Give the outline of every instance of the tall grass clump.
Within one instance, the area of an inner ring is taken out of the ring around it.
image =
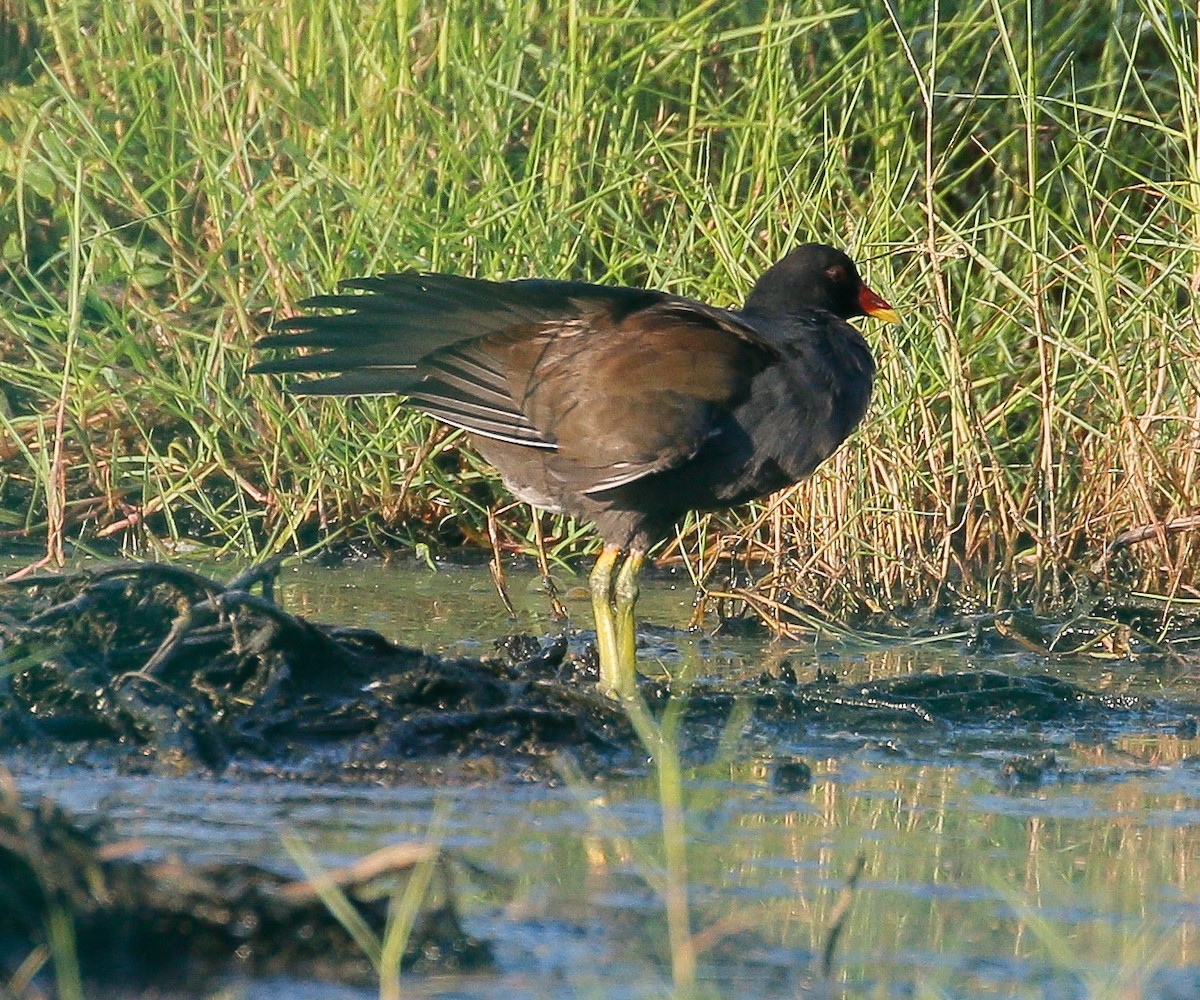
[[[691,559],[738,553],[777,600],[795,594],[835,610],[965,598],[987,604],[1068,601],[1083,577],[1176,594],[1197,595],[1200,427],[1200,55],[1196,12],[1168,0],[994,1],[972,5],[886,0],[861,4],[473,3],[193,0],[0,0],[0,261],[0,529],[8,538],[117,539],[131,548],[185,539],[244,554],[367,534],[396,545],[480,539],[499,494],[493,475],[453,436],[386,401],[293,401],[271,380],[245,378],[249,343],[300,298],[352,275],[399,268],[442,269],[492,278],[538,276],[653,285],[720,303],[738,303],[758,273],[800,239],[843,244],[906,319],[900,330],[869,329],[882,369],[868,422],[815,479],[723,523],[735,536],[688,524],[682,542]],[[505,522],[514,545],[530,537],[519,511]],[[1138,544],[1107,550],[1125,529],[1146,528]],[[578,538],[557,521],[550,541]]]

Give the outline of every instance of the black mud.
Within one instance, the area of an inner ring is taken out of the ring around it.
[[[446,659],[392,643],[373,631],[313,623],[288,614],[273,602],[275,563],[260,567],[227,584],[166,564],[120,564],[86,572],[32,578],[0,586],[0,754],[145,772],[292,776],[311,781],[436,782],[556,778],[568,757],[573,772],[591,775],[646,766],[647,755],[622,707],[596,692],[593,655],[571,655],[566,635],[546,642],[515,635],[498,645],[495,657]],[[311,886],[248,863],[197,866],[142,861],[98,827],[82,827],[49,803],[23,807],[13,786],[0,786],[0,970],[9,981],[37,955],[52,952],[55,914],[71,915],[80,969],[91,979],[128,985],[182,976],[190,985],[233,972],[370,983],[375,971]],[[1196,728],[1189,707],[1088,689],[1046,673],[1010,674],[994,670],[927,673],[852,685],[821,669],[804,680],[785,662],[761,676],[691,684],[684,700],[683,753],[700,757],[720,746],[732,723],[776,749],[804,733],[852,732],[859,738],[916,732],[938,743],[970,727],[1147,727]],[[486,964],[488,948],[463,933],[453,906],[456,863],[438,855],[435,883],[405,957],[438,968]],[[395,869],[369,861],[338,879],[368,928],[378,936],[384,927]],[[1052,752],[1009,760],[999,777],[1008,784],[1037,783],[1061,771]],[[786,792],[806,788],[812,773],[803,760],[782,749],[775,755],[773,787]],[[662,711],[674,695],[662,681],[642,679],[641,695],[652,714]]]
[[[309,882],[294,880],[250,863],[187,865],[174,861],[147,863],[129,857],[140,845],[118,843],[100,824],[81,825],[48,801],[24,808],[11,781],[0,775],[0,970],[11,987],[15,979],[39,980],[38,965],[67,962],[88,982],[119,983],[124,990],[186,986],[190,990],[237,975],[281,975],[371,985],[379,976],[359,945]],[[420,862],[433,866],[431,889],[406,944],[402,966],[434,971],[480,968],[490,962],[489,947],[463,932],[454,904],[455,863],[432,848],[383,851],[342,872],[324,873],[370,932],[381,941],[385,932],[389,903]]]
[[[559,755],[566,754],[587,775],[636,765],[647,757],[620,706],[596,693],[592,657],[569,655],[565,635],[543,644],[527,636],[509,637],[494,657],[445,659],[391,643],[374,631],[312,623],[284,612],[272,600],[274,564],[267,564],[226,585],[177,566],[122,563],[90,572],[27,579],[0,589],[0,751],[16,747],[131,769],[286,774],[321,780],[438,780],[554,776]],[[1119,693],[1094,692],[1048,674],[1009,674],[991,670],[915,675],[852,685],[822,671],[803,681],[786,664],[771,674],[741,681],[692,685],[687,694],[688,750],[702,754],[738,705],[764,733],[833,728],[861,731],[934,730],[962,725],[1058,722],[1083,726],[1142,719],[1156,726],[1192,724],[1189,710]],[[664,706],[671,694],[662,681],[643,680],[642,694],[653,711]]]

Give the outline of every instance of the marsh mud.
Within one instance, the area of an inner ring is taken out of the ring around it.
[[[378,851],[344,870],[300,880],[250,860],[187,863],[175,858],[146,860],[144,844],[120,840],[102,821],[80,822],[49,799],[25,806],[8,774],[0,784],[0,962],[12,996],[14,980],[38,981],[37,966],[70,950],[80,978],[92,985],[117,982],[130,992],[162,987],[192,989],[238,976],[302,976],[318,980],[370,984],[378,980],[373,965],[345,922],[337,918],[322,894],[333,890],[354,910],[366,931],[382,941],[397,880],[405,884],[422,864],[432,870],[431,886],[403,948],[402,967],[426,970],[475,969],[489,965],[489,948],[463,932],[454,904],[455,862],[430,845]],[[62,935],[64,922],[71,926],[70,944]]]
[[[256,568],[227,583],[176,565],[130,563],[9,583],[0,612],[4,673],[0,697],[0,741],[3,745],[160,771],[267,771],[326,780],[406,778],[552,777],[563,754],[589,776],[636,765],[646,752],[621,706],[597,693],[594,650],[566,631],[540,639],[522,632],[504,636],[487,656],[446,656],[395,643],[371,628],[315,622],[286,611],[273,600],[277,563]],[[818,664],[810,671],[786,658],[754,673],[681,683],[665,675],[641,679],[641,696],[656,714],[682,692],[685,754],[708,755],[730,719],[761,741],[800,731],[869,733],[949,740],[963,727],[1046,725],[1099,728],[1142,724],[1195,728],[1195,708],[1118,690],[1093,690],[1050,673],[987,668],[854,680]]]
[[[100,872],[79,885],[108,887],[169,929],[172,913],[245,914],[248,899],[268,908],[249,925],[275,929],[246,949],[244,922],[195,928],[207,957],[181,993],[214,976],[251,973],[245,996],[289,994],[322,997],[321,979],[361,984],[370,969],[353,950],[324,949],[319,962],[293,942],[312,938],[310,908],[290,930],[270,905],[304,877],[280,836],[298,833],[324,867],[349,870],[387,844],[430,845],[452,873],[428,902],[434,945],[417,937],[409,956],[494,957],[484,978],[428,963],[405,986],[410,995],[502,996],[659,995],[671,987],[672,949],[664,916],[662,779],[625,711],[596,694],[588,637],[553,623],[533,588],[518,588],[518,617],[464,623],[454,612],[466,603],[495,608],[485,572],[459,577],[417,569],[275,577],[271,566],[223,582],[215,573],[137,564],[17,582],[1,594],[0,754],[17,781],[6,807],[37,848],[23,870]],[[1200,860],[1200,747],[1188,620],[1154,631],[1151,609],[1107,609],[1064,625],[1010,617],[915,622],[905,642],[843,636],[809,644],[774,645],[752,635],[689,636],[660,623],[685,621],[691,592],[659,585],[647,596],[641,695],[662,733],[670,729],[686,823],[684,893],[701,981],[719,995],[797,996],[815,985],[851,867],[865,865],[835,960],[844,995],[1085,996],[1096,976],[1120,979],[1143,948],[1154,955],[1138,983],[1142,996],[1195,996],[1200,897],[1188,874]],[[76,932],[142,933],[69,883],[43,895],[79,906]],[[1083,965],[1063,968],[1055,940],[1029,940],[1047,929],[1071,937]],[[23,945],[40,943],[31,917],[26,936],[7,940],[3,973],[11,979]],[[47,844],[94,851],[93,867],[55,860]],[[369,925],[378,929],[386,890],[362,888]],[[112,953],[109,939],[82,937],[82,960]],[[41,884],[30,875],[8,894]]]

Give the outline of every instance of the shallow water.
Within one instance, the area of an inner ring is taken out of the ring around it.
[[[807,728],[774,741],[728,739],[723,757],[690,766],[682,774],[690,922],[704,996],[1009,997],[1200,997],[1200,742],[1144,722],[1138,728],[1079,731],[1064,726],[864,735]],[[176,853],[192,859],[248,857],[294,870],[280,834],[297,833],[331,866],[391,843],[423,839],[438,804],[450,805],[445,845],[512,882],[507,890],[462,882],[468,929],[494,943],[498,969],[487,975],[405,979],[408,995],[474,998],[583,996],[637,998],[673,994],[662,878],[663,839],[658,790],[645,775],[616,776],[600,782],[422,788],[330,788],[295,782],[136,777],[37,767],[10,759],[25,794],[45,794],[83,815],[105,815],[120,835],[145,837],[149,855]],[[532,573],[509,575],[519,620],[508,619],[483,568],[431,570],[412,565],[285,571],[279,596],[288,608],[320,620],[373,627],[398,641],[455,652],[487,653],[492,638],[518,629],[541,634],[555,629]],[[951,650],[784,647],[746,639],[699,640],[671,633],[654,638],[647,658],[665,659],[667,670],[700,657],[703,670],[752,670],[786,655],[800,674],[818,664],[843,676],[875,677],[918,670],[989,666],[1010,671],[1051,669],[1034,658],[971,659]],[[1053,668],[1088,686],[1200,702],[1191,672],[1083,662]],[[833,983],[815,983],[813,969],[846,877],[860,851],[866,862],[836,955]],[[1050,745],[1065,772],[1040,786],[1011,788],[999,776],[1005,758]],[[653,626],[681,625],[691,613],[691,586],[656,580],[638,610]],[[246,997],[366,998],[368,990],[276,981],[246,985]],[[779,792],[772,787],[773,757],[802,754],[814,771],[811,789]],[[583,624],[590,618],[583,596],[567,603]]]
[[[285,570],[280,580],[281,601],[291,612],[316,620],[375,628],[393,640],[448,655],[488,655],[496,639],[522,630],[539,636],[557,632],[560,626],[553,620],[540,574],[528,567],[506,569],[506,588],[517,615],[509,617],[485,566],[438,565],[436,571],[423,563],[405,561],[389,565],[368,564],[329,570],[303,566]],[[694,652],[703,657],[706,671],[762,658],[763,641],[689,634],[684,630],[692,614],[695,590],[686,574],[666,572],[644,581],[638,604],[639,624],[667,632],[643,636],[654,646],[654,658],[670,667]],[[586,577],[555,572],[555,586],[573,621],[583,628],[591,628],[592,618]]]

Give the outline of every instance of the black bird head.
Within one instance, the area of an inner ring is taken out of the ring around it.
[[[798,246],[764,273],[752,288],[743,309],[744,313],[771,316],[791,315],[802,310],[821,309],[844,319],[862,316],[871,316],[893,323],[899,323],[899,316],[889,304],[863,282],[853,261],[842,251],[823,244],[809,243]]]

